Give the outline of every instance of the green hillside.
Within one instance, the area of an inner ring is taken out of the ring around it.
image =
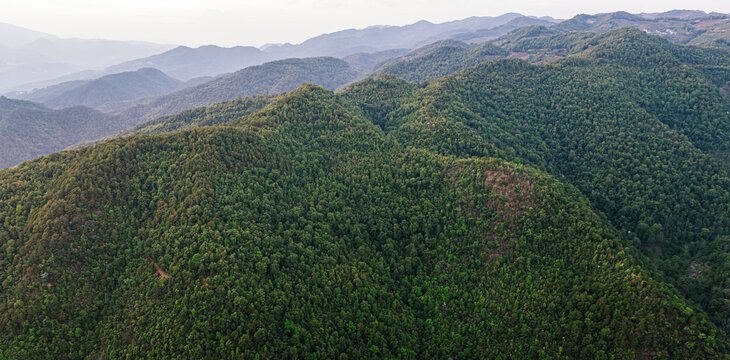
[[[469,45],[460,41],[444,40],[418,49],[391,63],[383,65],[377,72],[392,74],[413,82],[431,81],[467,68],[488,60],[492,60],[508,56],[509,52],[490,43],[486,43],[479,45]]]
[[[0,359],[270,358],[723,359],[730,357],[730,116],[730,53],[722,49],[679,45],[635,28],[608,29],[623,22],[665,19],[659,14],[636,16],[620,13],[603,17],[605,28],[568,33],[539,25],[521,29],[481,46],[446,40],[412,52],[384,67],[393,70],[331,92],[358,77],[346,61],[329,58],[290,59],[254,67],[143,104],[126,114],[140,124],[117,134],[125,137],[42,157],[0,173]],[[10,143],[18,135],[2,135],[9,123],[32,147],[55,143],[47,139],[66,139],[68,129],[107,130],[122,120],[106,116],[90,122],[97,113],[82,107],[53,111],[0,97],[0,144]],[[351,61],[366,64],[373,59],[356,56]],[[146,114],[174,114],[144,121]]]
[[[466,156],[496,156],[542,169],[561,180],[574,185],[631,241],[651,258],[665,278],[696,304],[708,311],[718,326],[730,331],[729,264],[710,257],[713,248],[727,260],[727,236],[730,232],[730,182],[727,169],[714,155],[728,151],[730,122],[726,105],[719,91],[695,69],[682,63],[681,57],[689,58],[694,48],[680,47],[628,28],[605,34],[583,55],[544,65],[533,65],[514,59],[486,63],[435,82],[410,96],[399,99],[390,94],[413,91],[393,80],[374,81],[369,91],[355,86],[341,94],[403,143],[447,155]],[[369,103],[381,98],[395,99],[384,111],[368,112]],[[695,60],[711,63],[715,60],[711,57]]]
[[[711,323],[653,278],[615,230],[575,188],[527,166],[486,158],[456,158],[408,147],[389,136],[343,99],[322,88],[307,85],[224,127],[208,127],[156,136],[140,136],[114,140],[93,147],[51,155],[0,173],[0,268],[5,273],[0,298],[0,352],[9,358],[123,358],[130,357],[235,358],[282,357],[341,358],[554,357],[577,358],[708,358],[726,355],[728,341]]]
[[[51,110],[39,104],[23,101],[11,100],[0,97],[0,164],[0,169],[13,166],[36,157],[60,151],[69,146],[84,141],[93,140],[129,127],[130,123],[124,119],[108,115],[92,109],[81,106],[72,107],[60,110]],[[7,106],[11,101],[20,106]],[[5,109],[13,109],[3,115]]]

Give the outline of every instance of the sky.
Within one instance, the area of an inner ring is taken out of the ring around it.
[[[581,13],[591,14],[624,10],[632,13],[647,12],[659,12],[675,9],[692,9],[730,13],[730,0],[613,0],[609,1],[573,0],[446,0],[177,0],[0,0],[0,21],[64,37],[135,40],[192,46],[214,44],[223,46],[246,45],[260,46],[267,43],[299,43],[313,36],[350,28],[362,28],[373,25],[405,25],[421,20],[427,20],[435,23],[475,16],[495,16],[509,12],[566,19]]]

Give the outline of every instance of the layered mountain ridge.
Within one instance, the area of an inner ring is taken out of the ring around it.
[[[492,35],[475,30],[460,40],[443,40],[405,53],[402,49],[347,57],[347,61],[328,57],[279,60],[251,67],[179,91],[149,99],[111,116],[83,107],[52,110],[33,102],[0,98],[0,137],[8,126],[7,140],[23,139],[34,146],[70,136],[62,131],[85,128],[95,145],[44,156],[0,172],[0,358],[255,358],[278,357],[347,358],[726,358],[730,352],[730,169],[726,160],[730,150],[730,53],[721,46],[701,47],[653,35],[651,30],[624,26],[625,22],[724,21],[723,15],[678,11],[662,14],[580,16],[549,28],[536,22],[480,44],[469,41]],[[121,125],[115,139],[100,139]]]

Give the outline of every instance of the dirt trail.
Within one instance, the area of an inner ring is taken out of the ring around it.
[[[161,278],[165,278],[166,279],[170,277],[167,273],[163,271],[157,263],[149,256],[143,253],[142,255],[148,259],[155,267],[157,272]]]

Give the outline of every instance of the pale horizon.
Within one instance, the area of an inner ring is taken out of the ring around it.
[[[535,17],[548,16],[559,19],[568,19],[578,14],[594,14],[621,11],[633,13],[653,13],[678,9],[711,12],[730,13],[730,2],[719,4],[715,1],[697,0],[690,9],[684,1],[633,1],[619,0],[609,3],[587,4],[573,0],[551,1],[514,1],[509,4],[468,0],[439,1],[429,0],[406,0],[393,4],[383,0],[309,0],[305,1],[285,0],[271,0],[264,3],[260,2],[225,0],[211,0],[203,2],[194,0],[111,0],[107,1],[81,0],[3,0],[0,22],[66,38],[99,39],[148,42],[195,47],[206,45],[260,47],[266,44],[287,43],[297,44],[319,35],[349,29],[360,29],[376,25],[401,26],[424,20],[434,23],[440,23],[472,17],[497,16],[512,12]]]

